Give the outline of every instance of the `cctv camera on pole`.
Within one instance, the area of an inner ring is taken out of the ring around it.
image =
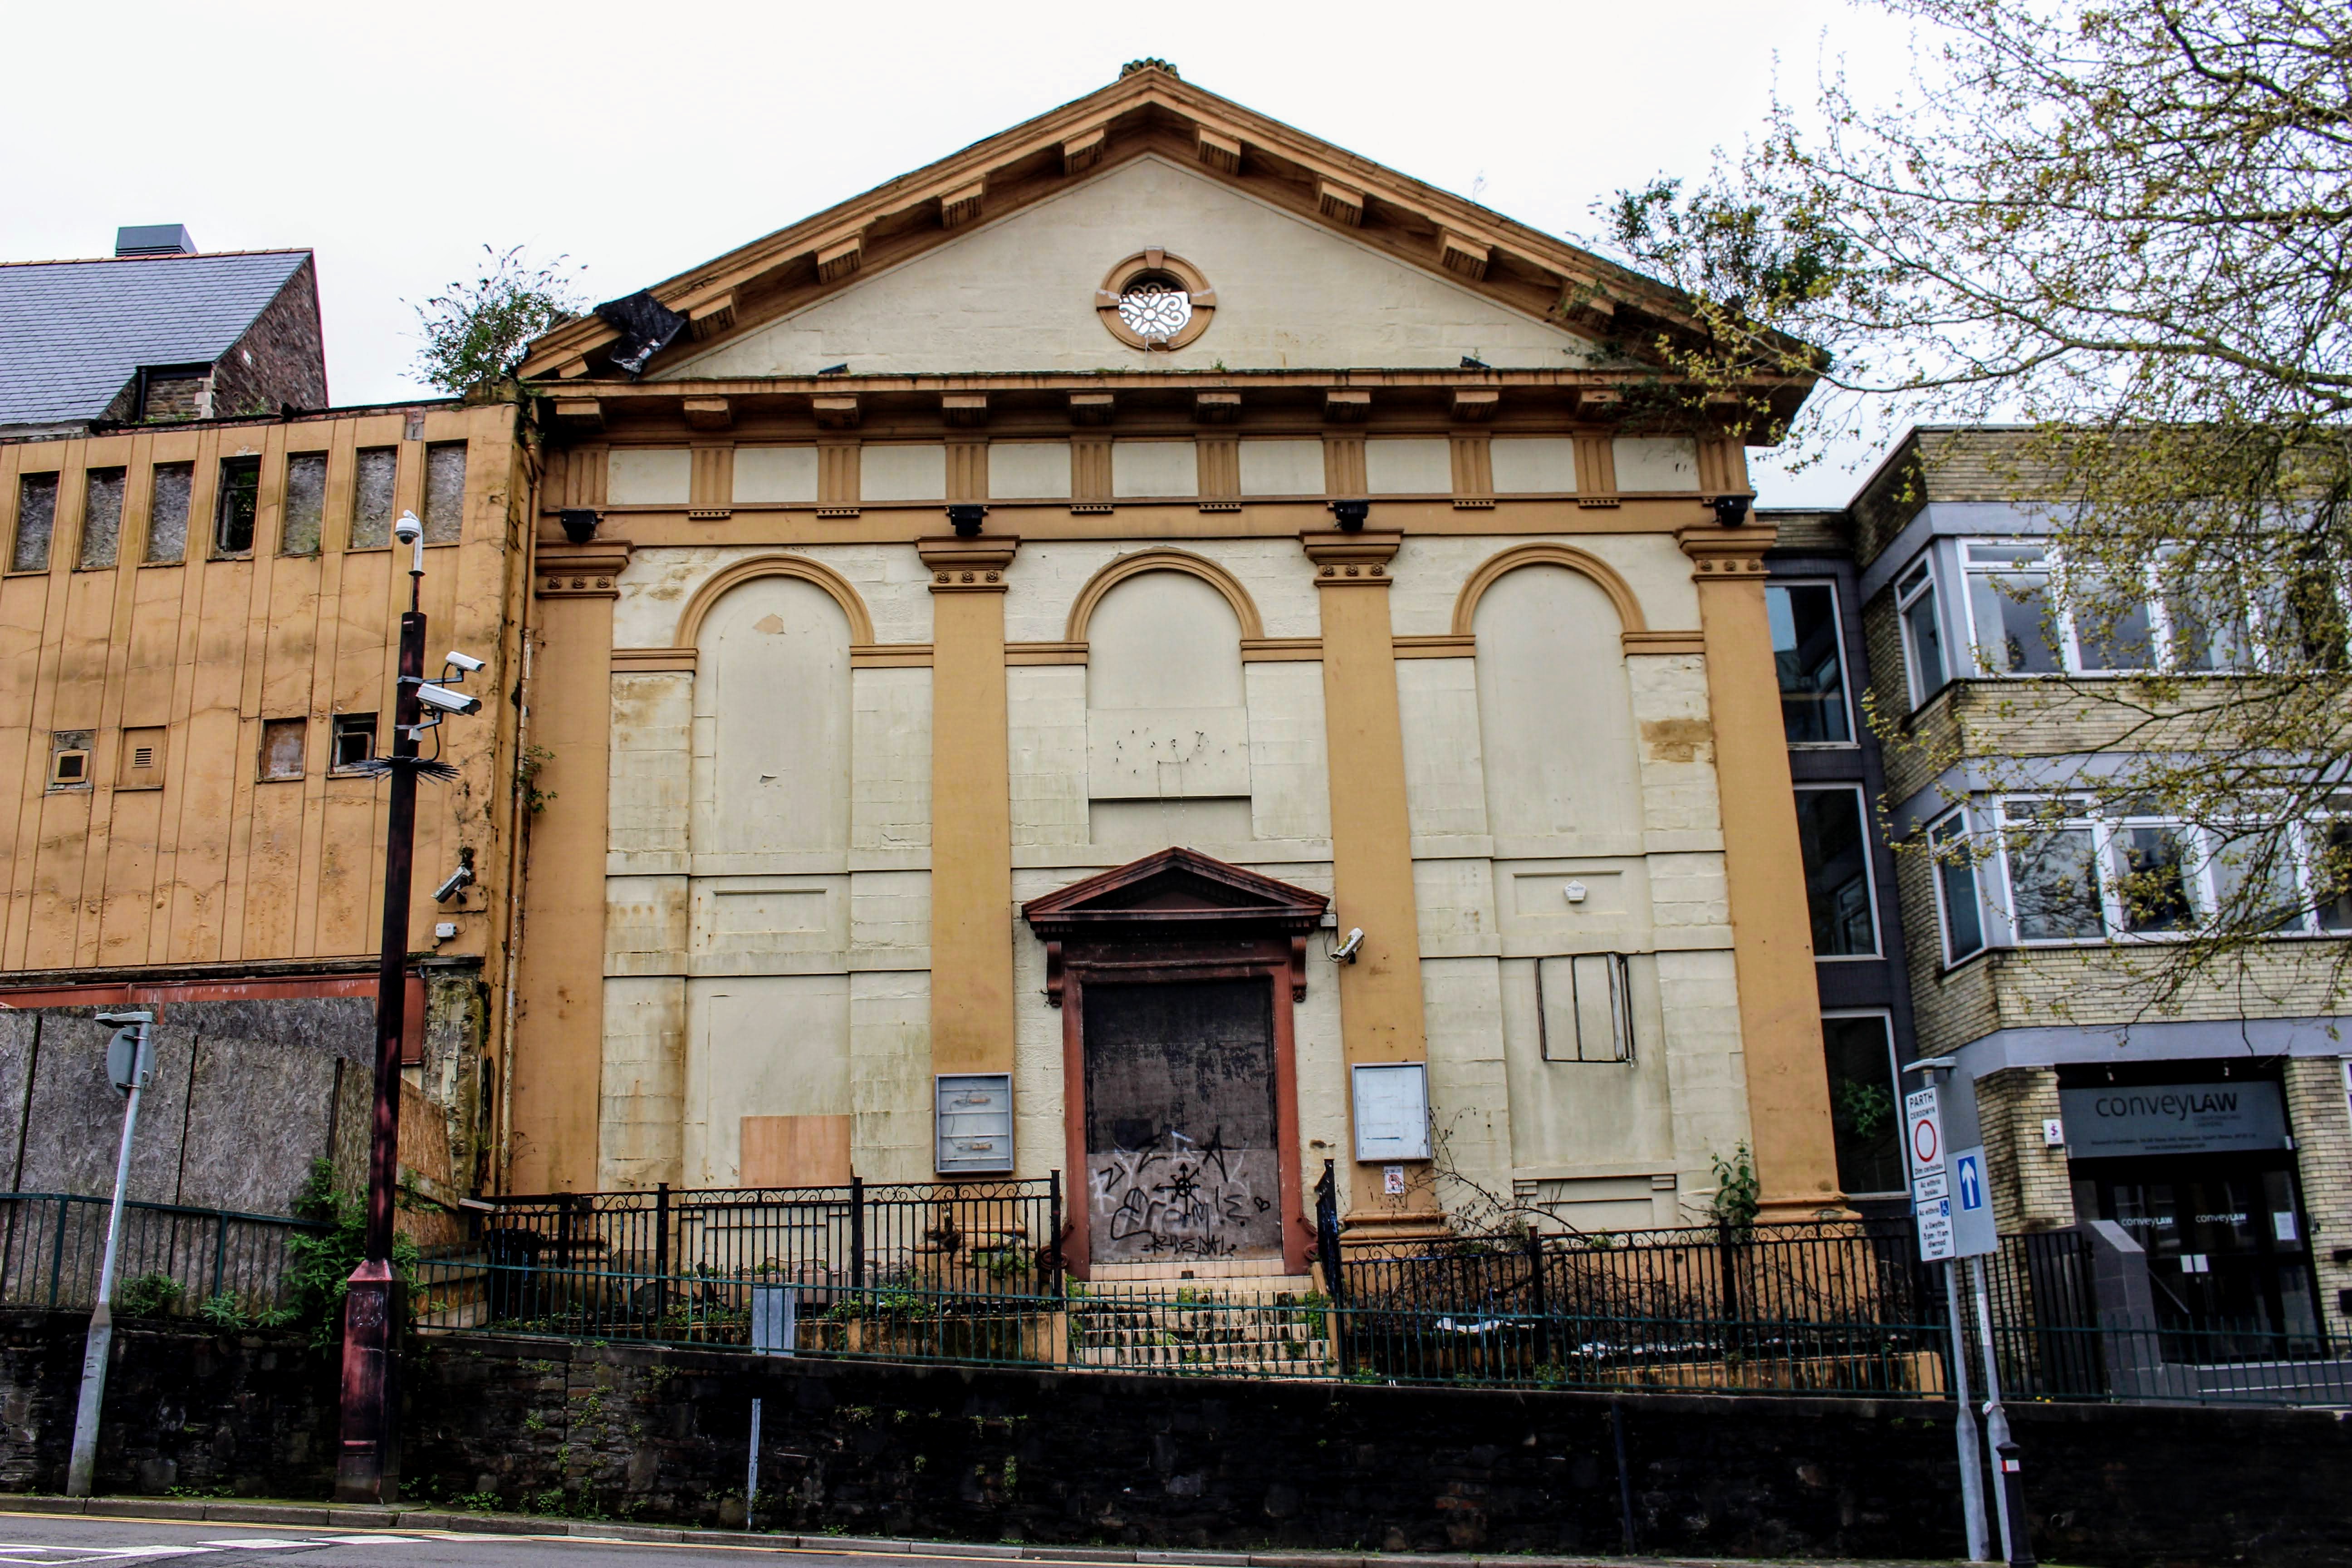
[[[391,778],[376,1020],[377,1050],[363,1258],[350,1278],[345,1305],[341,1377],[341,1442],[336,1481],[337,1501],[389,1504],[398,1498],[397,1331],[405,1314],[392,1262],[399,1100],[417,777],[454,778],[457,771],[441,759],[419,755],[421,740],[448,715],[478,713],[481,700],[453,689],[484,662],[453,651],[437,683],[424,679],[426,618],[421,609],[421,583],[425,565],[421,525],[414,513],[404,512],[394,525],[394,539],[412,547],[412,607],[402,616],[392,751],[366,769]]]

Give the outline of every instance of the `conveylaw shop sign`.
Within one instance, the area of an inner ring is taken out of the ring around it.
[[[2069,1157],[2084,1159],[2284,1149],[2287,1126],[2278,1085],[2259,1081],[2113,1086],[2061,1091]]]

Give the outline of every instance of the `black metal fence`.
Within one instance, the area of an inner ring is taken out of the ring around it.
[[[1356,1249],[1343,1244],[1333,1186],[1318,1190],[1318,1277],[1311,1288],[1264,1289],[1246,1279],[1068,1280],[1060,1259],[1061,1192],[1057,1176],[1044,1181],[553,1195],[504,1200],[473,1213],[469,1242],[425,1262],[420,1306],[425,1327],[726,1346],[778,1353],[1260,1377],[1947,1398],[1956,1384],[1944,1266],[1920,1264],[1908,1222],[1464,1238]],[[1958,1337],[1972,1389],[1982,1394],[1986,1341],[2010,1398],[2352,1404],[2352,1364],[2315,1357],[2277,1335],[2186,1336],[2099,1312],[2084,1237],[2054,1232],[2007,1238],[1985,1263],[1990,1333],[1964,1289]]]
[[[1061,1191],[1057,1173],[1045,1179],[887,1184],[854,1180],[845,1186],[786,1189],[673,1190],[506,1197],[468,1214],[475,1228],[467,1244],[427,1261],[423,1280],[427,1324],[454,1327],[505,1325],[610,1338],[679,1339],[693,1342],[744,1342],[757,1288],[783,1289],[797,1311],[825,1314],[840,1304],[910,1292],[957,1303],[964,1315],[988,1315],[992,1300],[1057,1296],[1061,1289]]]
[[[320,1227],[291,1218],[126,1201],[116,1271],[115,1310],[131,1315],[210,1315],[223,1321],[264,1321],[291,1307],[289,1276],[294,1237]],[[87,1310],[95,1305],[111,1200],[72,1194],[0,1192],[0,1305]]]

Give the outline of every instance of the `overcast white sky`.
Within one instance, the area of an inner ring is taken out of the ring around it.
[[[217,3],[28,6],[10,18],[13,72],[0,111],[12,199],[0,205],[0,258],[105,256],[118,224],[184,222],[205,250],[309,246],[318,252],[332,398],[364,404],[414,394],[415,302],[467,269],[485,242],[573,258],[591,300],[630,292],[1095,89],[1137,56],[1169,58],[1190,81],[1550,233],[1591,232],[1592,202],[1661,171],[1699,175],[1717,147],[1738,147],[1768,104],[1775,75],[1791,98],[1809,99],[1824,59],[1893,87],[1908,65],[1906,28],[1845,0],[1730,0],[1335,5],[1266,0],[1248,5],[1072,7],[1066,4],[562,4],[261,5]],[[1764,505],[1841,503],[1857,481],[1845,468],[1784,479],[1758,465]]]

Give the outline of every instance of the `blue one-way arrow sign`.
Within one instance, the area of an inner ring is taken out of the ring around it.
[[[1953,1255],[1968,1257],[1991,1253],[1999,1247],[1995,1218],[1990,1203],[1983,1148],[1979,1146],[1952,1151],[1951,1161]]]

